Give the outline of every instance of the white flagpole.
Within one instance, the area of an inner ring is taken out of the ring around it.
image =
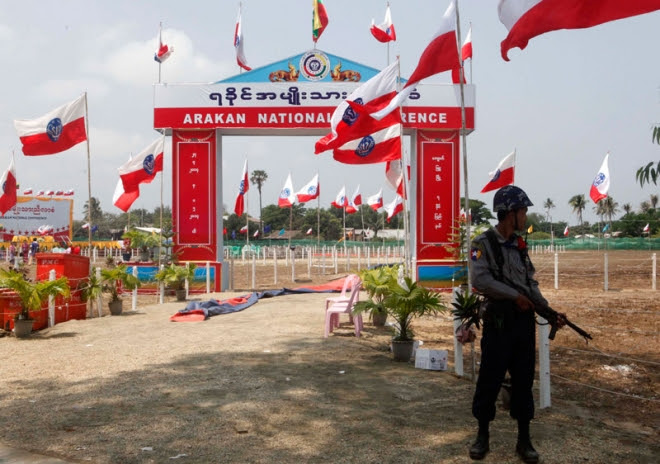
[[[162,240],[163,234],[162,236],[163,224],[163,188],[164,180],[163,182],[164,173],[161,169],[161,174],[160,179],[161,177],[160,188],[160,218],[159,237],[158,260],[158,267],[160,270],[162,250],[163,249],[162,244]]]
[[[160,22],[159,25],[159,39],[157,47],[157,54],[160,49],[160,47],[162,43],[162,22]],[[161,61],[158,61],[158,82],[160,85],[161,81]]]
[[[462,65],[459,70],[459,79],[461,102],[461,124],[462,142],[463,160],[464,182],[464,192],[465,196],[464,207],[466,214],[466,228],[465,251],[466,257],[470,250],[471,232],[471,216],[469,212],[468,171],[466,133],[466,117],[464,93],[464,71]],[[461,44],[460,23],[458,0],[456,0],[456,16],[457,38],[457,53],[460,49],[459,44]],[[470,288],[471,282],[469,267],[467,265],[467,273],[468,289]]]
[[[249,222],[248,195],[247,191],[248,191],[247,186],[244,186],[245,209],[246,219],[246,228],[247,226],[246,235],[246,243],[249,247]],[[246,158],[246,168],[247,166],[247,156]],[[249,175],[248,177],[248,183],[249,181]],[[246,169],[246,173],[248,172]]]
[[[321,177],[317,178],[317,248],[320,248],[320,178]],[[318,176],[318,171],[317,174]]]
[[[91,181],[91,162],[89,136],[89,120],[88,115],[87,92],[84,93],[85,99],[85,116],[86,136],[87,158],[88,189],[88,212],[87,217],[89,226],[88,229],[88,242],[90,262],[91,264],[92,250],[92,227],[91,214],[92,204]]]

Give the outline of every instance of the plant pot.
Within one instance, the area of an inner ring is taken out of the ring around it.
[[[414,341],[412,340],[401,341],[397,340],[392,340],[391,345],[393,355],[393,359],[396,361],[407,362],[411,360],[412,354]]]
[[[185,288],[183,289],[176,289],[175,293],[176,295],[176,300],[179,301],[185,301],[186,299],[186,290]]]
[[[382,327],[384,326],[387,319],[387,313],[373,312],[372,311],[371,316],[371,317],[373,325],[378,327]]]
[[[128,262],[130,261],[132,256],[130,252],[126,252],[128,253],[122,253],[122,259],[124,262]]]
[[[25,338],[29,337],[32,331],[33,323],[34,321],[30,319],[15,319],[14,322],[14,335],[18,338]]]
[[[115,301],[110,301],[108,304],[111,315],[121,315],[123,310],[123,301],[121,300],[113,300]]]

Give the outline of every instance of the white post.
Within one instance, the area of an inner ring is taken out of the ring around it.
[[[207,294],[211,292],[210,272],[210,262],[207,261],[205,265],[206,277],[206,292]]]
[[[165,284],[164,281],[161,281],[159,287],[159,302],[162,306],[164,303]],[[164,264],[161,264],[159,269],[161,270],[159,271],[163,271],[164,267],[165,267]]]
[[[186,301],[188,299],[189,295],[189,287],[190,283],[188,279],[186,278],[184,282],[185,294]]]
[[[134,312],[137,308],[137,288],[134,288],[132,292],[132,309]],[[133,266],[132,274],[137,278],[138,274],[137,265]]]
[[[55,325],[55,295],[49,295],[48,302],[48,326],[51,327]],[[49,281],[54,281],[56,278],[56,272],[53,268],[49,272]]]
[[[311,278],[312,262],[312,253],[311,248],[308,248],[307,258],[308,266],[308,278],[312,279]]]
[[[346,248],[345,250],[346,256],[345,255],[346,261],[346,271],[347,273],[350,269],[350,248]]]
[[[336,245],[333,249],[334,270],[334,274],[338,274],[338,251]]]
[[[652,290],[656,290],[657,288],[656,284],[657,276],[657,266],[656,253],[652,253]]]
[[[274,284],[277,285],[277,270],[278,266],[277,261],[277,249],[275,248],[273,249],[274,267]]]
[[[461,324],[460,319],[454,319],[453,324],[453,332],[452,336],[454,345],[454,362],[455,372],[457,376],[461,377],[464,375],[463,356],[462,344],[457,340],[456,335],[456,331]],[[452,298],[453,302],[456,302],[456,295],[461,291],[461,287],[453,287]]]
[[[608,254],[604,252],[604,291],[608,291]]]
[[[370,254],[371,246],[368,246],[367,249],[367,258],[366,256],[367,262],[367,268],[369,268],[371,267],[370,258]]]
[[[295,282],[295,252],[292,248],[291,251],[291,261],[292,267],[291,265],[292,277],[292,282]]]
[[[322,249],[322,261],[323,275],[325,275],[326,265],[326,253],[327,249],[325,245],[324,245]]]
[[[288,247],[285,247],[285,267],[288,267],[289,263],[289,251]]]
[[[100,317],[102,317],[102,295],[99,295],[96,302],[98,315]],[[97,280],[99,283],[101,280],[101,271],[100,267],[97,267],[95,271]]]
[[[539,316],[539,322],[538,335],[539,341],[538,345],[539,369],[539,384],[540,388],[539,405],[541,409],[551,407],[551,393],[550,376],[549,335],[550,327],[545,319]]]
[[[256,289],[256,253],[253,253],[252,256],[252,288],[253,290]]]
[[[357,248],[357,268],[358,274],[361,270],[361,247]]]
[[[558,290],[558,253],[555,252],[554,257],[554,286],[555,290]]]

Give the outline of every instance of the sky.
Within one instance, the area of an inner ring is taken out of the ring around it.
[[[567,202],[574,194],[587,194],[606,153],[610,152],[611,196],[620,205],[630,203],[635,210],[660,188],[652,184],[641,188],[634,179],[637,168],[659,158],[660,147],[651,143],[651,126],[660,122],[660,61],[656,60],[660,34],[660,12],[612,22],[589,29],[551,32],[532,39],[525,50],[512,49],[507,63],[500,57],[500,44],[508,32],[497,16],[497,0],[458,0],[463,38],[471,22],[473,46],[472,82],[476,87],[476,129],[467,139],[468,195],[491,205],[494,192],[479,194],[500,160],[516,149],[516,184],[525,190],[535,204],[529,211],[544,214],[543,204],[548,197],[557,206],[550,212],[554,221],[578,222]],[[162,66],[162,82],[212,83],[239,73],[232,41],[239,1],[116,0],[112,2],[69,0],[47,6],[41,1],[0,2],[0,60],[2,64],[0,108],[0,170],[6,169],[13,154],[20,188],[74,190],[74,218],[83,220],[83,206],[88,198],[87,148],[84,143],[56,156],[24,157],[12,120],[36,118],[88,92],[91,190],[105,211],[122,213],[111,203],[120,165],[159,136],[153,129],[153,85],[158,79],[158,65],[153,59],[160,21],[163,25],[163,41],[174,48],[174,53]],[[223,138],[223,203],[232,209],[246,157],[251,171],[261,169],[269,175],[263,189],[263,205],[275,203],[290,171],[296,191],[320,171],[322,207],[328,207],[344,184],[348,196],[359,186],[363,197],[375,194],[382,186],[386,204],[395,196],[385,185],[382,167],[345,165],[334,161],[330,152],[314,156],[315,137],[233,137]],[[311,49],[311,0],[243,0],[242,21],[246,58],[253,69]],[[318,49],[380,69],[387,65],[387,46],[376,41],[368,31],[372,19],[381,23],[387,2],[380,0],[324,0],[331,21],[317,44]],[[400,55],[402,77],[410,76],[450,0],[389,0],[398,40],[389,46],[390,59]],[[160,179],[141,187],[141,196],[132,207],[152,210],[161,204]],[[165,154],[163,204],[171,205],[171,150],[168,136]],[[258,196],[255,188],[249,191],[248,212],[258,217]],[[450,83],[450,73],[442,73],[424,82]],[[597,222],[591,201],[583,216],[585,221]]]

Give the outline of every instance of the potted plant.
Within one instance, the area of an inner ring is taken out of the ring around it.
[[[150,251],[151,249],[160,245],[159,237],[153,233],[149,233],[136,229],[131,229],[123,234],[122,239],[130,241],[130,247],[140,250],[140,261],[146,262],[150,260]]]
[[[474,344],[477,336],[476,331],[480,328],[481,318],[481,307],[484,300],[481,296],[475,293],[469,293],[467,283],[454,290],[454,297],[452,303],[453,308],[452,313],[455,321],[460,321],[460,325],[456,329],[455,336],[458,342],[464,345],[470,342],[471,354],[472,379],[476,380],[476,364]]]
[[[159,271],[154,276],[156,280],[165,284],[167,288],[174,289],[176,293],[177,301],[185,301],[186,295],[185,282],[194,280],[196,265],[190,262],[183,265],[170,264]]]
[[[397,274],[398,266],[382,266],[372,269],[367,269],[360,272],[363,289],[367,292],[368,300],[356,303],[354,310],[357,312],[362,312],[369,311],[372,322],[375,326],[384,326],[387,319],[387,308],[385,307],[384,300],[388,292],[390,280],[395,279]]]
[[[127,272],[127,266],[122,264],[113,268],[101,269],[102,292],[110,294],[109,308],[111,315],[120,315],[123,310],[123,302],[120,296],[120,288],[126,290],[132,290],[140,287],[141,283],[137,277]]]
[[[103,284],[102,279],[97,278],[96,273],[92,271],[86,281],[80,281],[79,288],[81,292],[81,299],[85,302],[89,302],[88,311],[88,318],[93,314],[92,307],[92,302],[97,301],[103,292]],[[99,316],[101,315],[101,310],[98,306]]]
[[[409,361],[412,355],[414,336],[411,326],[413,319],[428,314],[435,314],[448,308],[442,303],[439,294],[414,282],[408,276],[397,279],[392,278],[389,282],[388,290],[383,302],[389,315],[395,320],[395,334],[392,340],[392,350],[394,359],[398,361]]]
[[[30,311],[38,311],[42,309],[43,304],[49,296],[54,296],[61,295],[67,299],[70,294],[70,290],[67,277],[63,277],[53,280],[31,282],[23,273],[13,270],[8,270],[0,269],[0,287],[12,289],[20,299],[21,309],[14,319],[14,332],[17,338],[24,338],[30,335],[32,329],[33,321],[30,316]]]

